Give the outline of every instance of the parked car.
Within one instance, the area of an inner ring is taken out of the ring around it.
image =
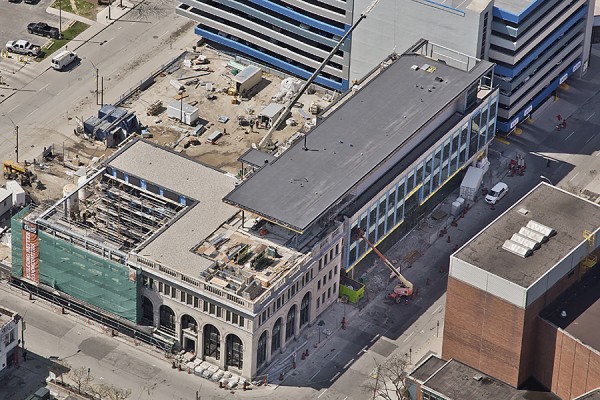
[[[501,198],[505,196],[509,189],[508,188],[507,184],[503,183],[504,182],[499,182],[489,191],[485,198],[485,201],[489,204],[496,204]]]
[[[8,41],[5,46],[8,51],[14,53],[32,56],[36,57],[42,55],[41,47],[33,44],[25,40],[18,40],[16,41]]]
[[[63,70],[67,66],[78,58],[77,54],[72,51],[64,50],[52,58],[51,63],[52,68],[56,70]]]
[[[32,23],[28,24],[27,29],[30,34],[35,34],[37,35],[51,38],[56,39],[60,38],[60,32],[58,28],[50,26],[42,21],[37,23]]]

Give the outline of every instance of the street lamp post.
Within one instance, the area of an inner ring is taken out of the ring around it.
[[[547,181],[549,184],[554,186],[554,185],[550,179],[542,175],[540,175],[540,178]]]
[[[19,161],[19,128],[9,116],[5,114],[2,114],[2,116],[4,116],[8,118],[11,122],[13,126],[15,132],[16,140],[15,146],[16,160],[17,164]]]
[[[62,0],[59,0],[59,37],[62,36]]]

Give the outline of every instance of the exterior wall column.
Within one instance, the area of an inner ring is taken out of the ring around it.
[[[295,321],[294,319],[295,325],[294,340],[296,340],[299,338],[300,334],[299,335],[300,329],[300,305],[299,305],[297,306],[296,307],[296,312]]]
[[[221,334],[220,337],[220,358],[218,362],[219,367],[223,370],[225,370],[226,366],[226,344],[225,335]]]
[[[155,305],[153,302],[153,326],[154,328],[158,328],[160,325],[160,303],[159,305]]]
[[[280,346],[279,350],[281,354],[282,353],[286,350],[287,346],[286,334],[287,332],[287,313],[282,317],[282,321],[280,333]]]

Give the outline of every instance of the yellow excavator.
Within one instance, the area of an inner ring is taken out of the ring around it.
[[[414,285],[404,277],[391,261],[390,261],[366,238],[365,231],[358,226],[352,229],[352,240],[355,241],[359,239],[364,240],[367,244],[377,255],[392,272],[393,276],[397,277],[401,284],[395,286],[393,292],[388,295],[388,298],[398,303],[401,303],[403,297],[410,297],[413,293]]]
[[[6,179],[18,181],[22,186],[30,186],[33,180],[33,173],[24,166],[18,163],[14,162],[10,160],[5,160],[3,164],[3,172]]]

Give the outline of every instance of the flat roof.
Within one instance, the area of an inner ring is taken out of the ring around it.
[[[13,320],[15,315],[17,313],[0,305],[0,327],[2,327]]]
[[[423,382],[430,378],[437,371],[447,363],[443,360],[434,355],[432,355],[413,370],[410,374],[412,378],[420,382]]]
[[[580,282],[576,283],[541,313],[542,317],[570,334],[583,343],[600,352],[600,335],[597,334],[600,329],[600,272],[596,266],[595,268],[589,271]],[[562,311],[566,311],[566,317],[561,316]]]
[[[226,196],[224,201],[265,217],[297,231],[303,231],[372,171],[385,161],[409,140],[438,113],[490,69],[493,64],[482,60],[468,72],[414,53],[405,53],[376,77],[368,82],[307,135],[306,151],[301,140],[275,160],[263,168]]]
[[[234,188],[235,179],[222,172],[152,143],[138,139],[107,161],[107,165],[179,193],[188,198],[196,200],[196,203],[189,207],[188,211],[169,225],[162,231],[155,234],[154,238],[138,254],[180,271],[197,277],[200,273],[213,264],[213,261],[192,252],[192,248],[212,234],[220,225],[234,216],[238,210],[230,205],[223,203],[221,199]]]
[[[494,7],[510,13],[515,15],[519,15],[537,0],[494,0]]]
[[[256,149],[251,148],[239,157],[237,160],[255,167],[261,167],[268,163],[272,162],[277,158],[272,155]]]
[[[481,372],[453,359],[449,361],[423,384],[424,389],[425,387],[454,399],[469,400],[479,400],[483,399],[490,400],[559,400],[561,398],[550,392],[523,390],[516,389]]]
[[[574,399],[575,400],[600,400],[600,389],[595,389]]]
[[[584,230],[594,231],[600,227],[600,206],[556,187],[545,183],[541,183],[479,233],[457,252],[453,256],[490,273],[503,278],[522,287],[527,288],[554,266],[584,240],[583,235]],[[535,221],[556,230],[557,234],[552,237],[531,255],[523,258],[502,248],[505,241],[509,239],[531,220]],[[518,210],[522,209],[527,210],[526,215]]]

